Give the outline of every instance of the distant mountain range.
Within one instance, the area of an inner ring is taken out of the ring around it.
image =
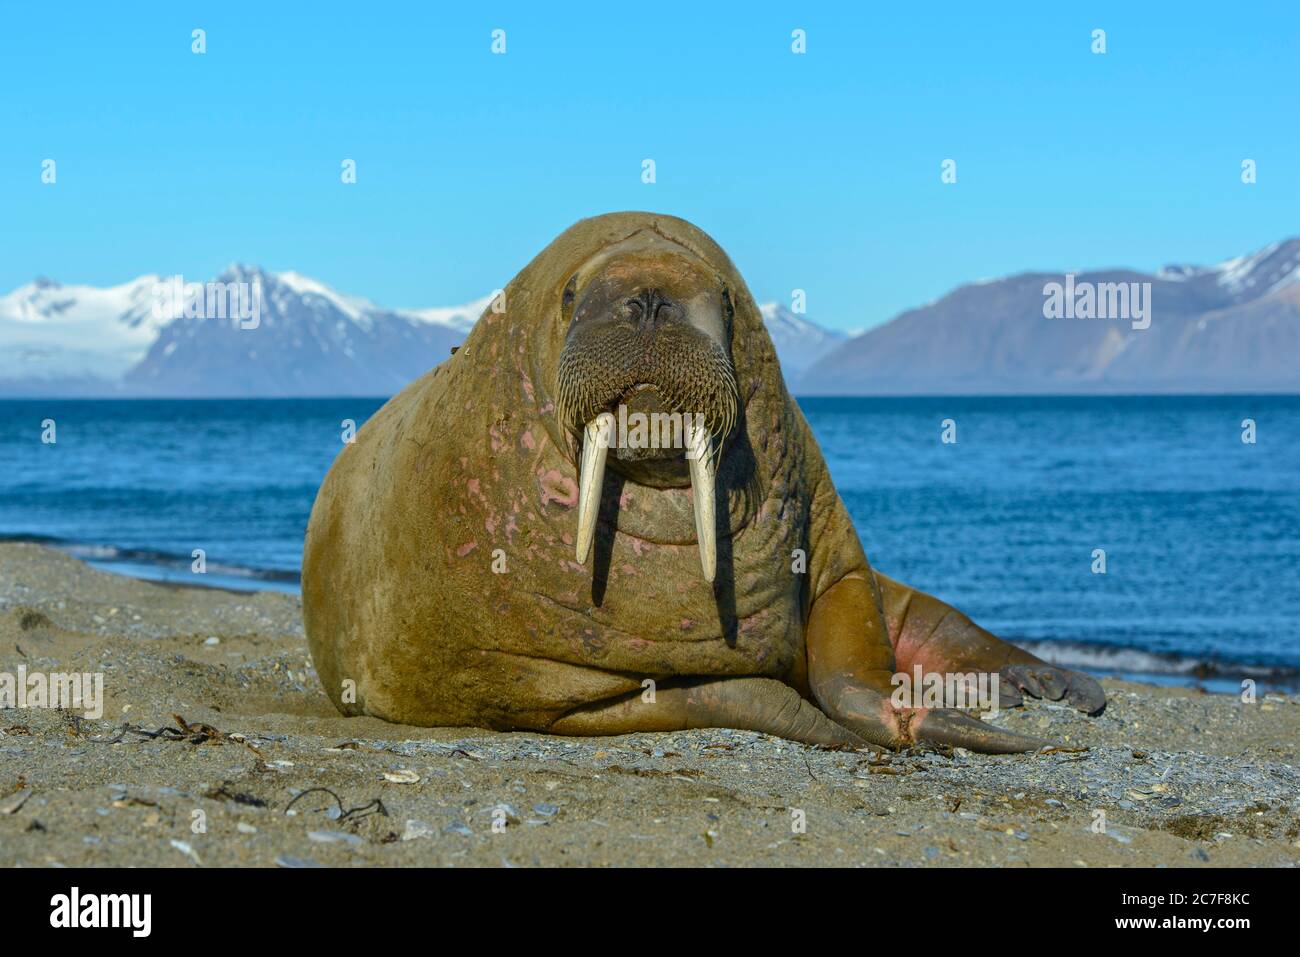
[[[115,287],[66,286],[41,278],[0,298],[0,395],[227,397],[231,396],[390,395],[448,356],[490,304],[491,296],[464,305],[416,310],[387,309],[294,272],[272,272],[245,265],[231,265],[211,282],[222,289],[260,289],[257,303],[222,296],[220,317],[206,295],[208,283],[192,287],[199,294],[187,316],[184,289],[170,278],[149,274]],[[788,375],[797,374],[844,339],[773,303],[761,307]]]
[[[784,375],[788,382],[795,379],[818,360],[832,352],[849,338],[844,333],[824,328],[794,313],[783,305],[775,302],[760,304],[759,309],[777,352]]]
[[[937,301],[906,312],[832,350],[792,381],[798,394],[974,394],[1027,393],[1300,392],[1300,239],[1292,239],[1211,267],[1169,266],[1152,275],[1124,269],[1071,273],[1071,288],[1104,290],[1107,283],[1149,284],[1149,323],[1121,318],[1046,318],[1044,288],[1066,284],[1066,273],[1028,273],[961,286]]]
[[[1067,273],[1030,273],[971,283],[854,338],[829,330],[773,302],[759,306],[789,383],[797,394],[932,394],[1300,391],[1300,239],[1292,239],[1212,267],[1169,266],[1152,275],[1125,269]],[[234,265],[212,281],[220,288],[261,288],[254,329],[246,311],[212,314],[212,307],[190,311],[169,278],[149,274],[115,287],[66,286],[41,278],[0,297],[0,396],[194,396],[389,395],[449,355],[489,304],[490,296],[465,305],[415,310],[387,309],[299,274]],[[1054,285],[1071,297],[1091,288],[1114,308],[1120,283],[1148,310],[1146,317],[1065,318],[1089,313],[1072,299],[1061,318],[1047,318],[1044,306]]]
[[[236,264],[212,280],[218,286],[261,289],[255,317],[251,300],[225,302],[249,307],[242,314],[232,307],[218,320],[207,301],[186,315],[184,295],[171,295],[172,279],[149,274],[117,287],[62,286],[44,278],[0,298],[0,395],[139,395],[201,397],[315,395],[389,395],[442,360],[458,345],[489,303],[489,297],[462,306],[415,310],[389,310],[361,298],[340,294],[322,283],[293,272],[276,273]]]

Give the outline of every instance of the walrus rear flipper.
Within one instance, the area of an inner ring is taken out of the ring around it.
[[[812,745],[843,748],[866,748],[868,743],[831,720],[789,686],[771,678],[739,677],[697,681],[656,688],[653,701],[645,701],[642,691],[613,701],[585,706],[568,713],[547,729],[550,733],[580,736],[599,736],[655,731],[676,731],[697,728],[733,728],[760,732]]]
[[[813,602],[806,633],[809,684],[820,707],[835,721],[877,745],[896,749],[916,744],[961,747],[983,753],[1011,753],[1035,751],[1052,743],[999,729],[952,710],[921,707],[895,707],[892,699],[895,664],[893,651],[878,604],[866,579],[849,576],[829,588]]]

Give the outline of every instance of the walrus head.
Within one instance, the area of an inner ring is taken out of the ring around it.
[[[556,412],[560,425],[581,440],[576,558],[585,564],[594,536],[606,464],[634,482],[662,488],[692,485],[697,535],[704,577],[712,582],[716,569],[716,474],[721,451],[738,418],[739,398],[730,348],[734,311],[730,290],[705,259],[653,229],[645,229],[600,251],[577,270],[564,287],[560,309],[567,327],[556,374]]]

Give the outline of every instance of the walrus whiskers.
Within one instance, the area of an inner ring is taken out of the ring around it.
[[[555,415],[565,429],[578,430],[615,404],[639,384],[653,385],[663,397],[666,411],[703,415],[716,440],[715,455],[739,419],[739,391],[732,363],[721,346],[691,334],[678,333],[647,341],[642,339],[601,336],[580,348],[565,348],[560,356],[555,383]]]

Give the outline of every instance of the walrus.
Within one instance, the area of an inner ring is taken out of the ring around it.
[[[561,234],[511,281],[454,354],[389,400],[341,451],[318,492],[305,539],[301,596],[311,655],[325,690],[340,712],[420,726],[465,726],[590,736],[717,727],[745,729],[830,748],[957,746],[992,754],[1035,750],[1048,742],[1002,730],[942,701],[898,702],[896,675],[998,675],[1001,707],[1021,704],[1025,695],[1063,701],[1093,715],[1105,706],[1104,692],[1093,678],[1051,665],[986,631],[945,603],[872,570],[810,428],[785,385],[771,339],[746,284],[724,251],[698,227],[672,216],[627,211],[581,220]],[[634,414],[691,424],[658,444],[613,437]]]

